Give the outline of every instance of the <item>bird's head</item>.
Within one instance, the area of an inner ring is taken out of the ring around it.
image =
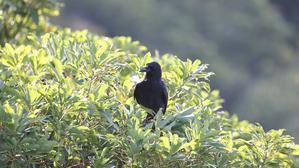
[[[145,78],[148,79],[161,79],[162,73],[161,66],[156,62],[151,62],[147,64],[146,65],[146,66],[141,68],[140,71],[141,72],[145,72],[146,74]]]

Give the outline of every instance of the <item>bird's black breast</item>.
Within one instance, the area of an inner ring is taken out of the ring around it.
[[[165,113],[167,105],[167,101],[168,97],[166,88],[162,80],[158,81],[154,81],[146,80],[137,84],[134,93],[134,97],[137,101],[139,105],[140,104],[145,107],[148,108],[152,109],[154,112],[158,112],[160,108],[162,108],[162,112]]]

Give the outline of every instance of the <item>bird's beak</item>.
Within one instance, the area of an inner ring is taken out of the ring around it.
[[[149,71],[148,67],[142,67],[140,70],[140,72],[149,72]]]

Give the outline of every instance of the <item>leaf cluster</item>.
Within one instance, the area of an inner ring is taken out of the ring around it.
[[[41,33],[54,31],[57,28],[49,23],[49,16],[55,16],[59,15],[58,7],[62,5],[55,0],[0,0],[0,45],[3,45],[8,42],[23,43],[28,33]]]

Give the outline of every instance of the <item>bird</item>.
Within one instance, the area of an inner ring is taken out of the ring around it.
[[[162,80],[162,71],[161,67],[158,63],[154,61],[154,62],[147,63],[146,66],[141,68],[139,72],[144,72],[146,73],[144,79],[139,83],[135,86],[134,95],[134,99],[136,99],[137,103],[149,110],[147,110],[147,115],[145,119],[144,119],[142,123],[145,124],[155,117],[156,114],[161,110],[164,115],[165,113],[167,108],[168,100],[168,94],[167,89],[163,81]]]

